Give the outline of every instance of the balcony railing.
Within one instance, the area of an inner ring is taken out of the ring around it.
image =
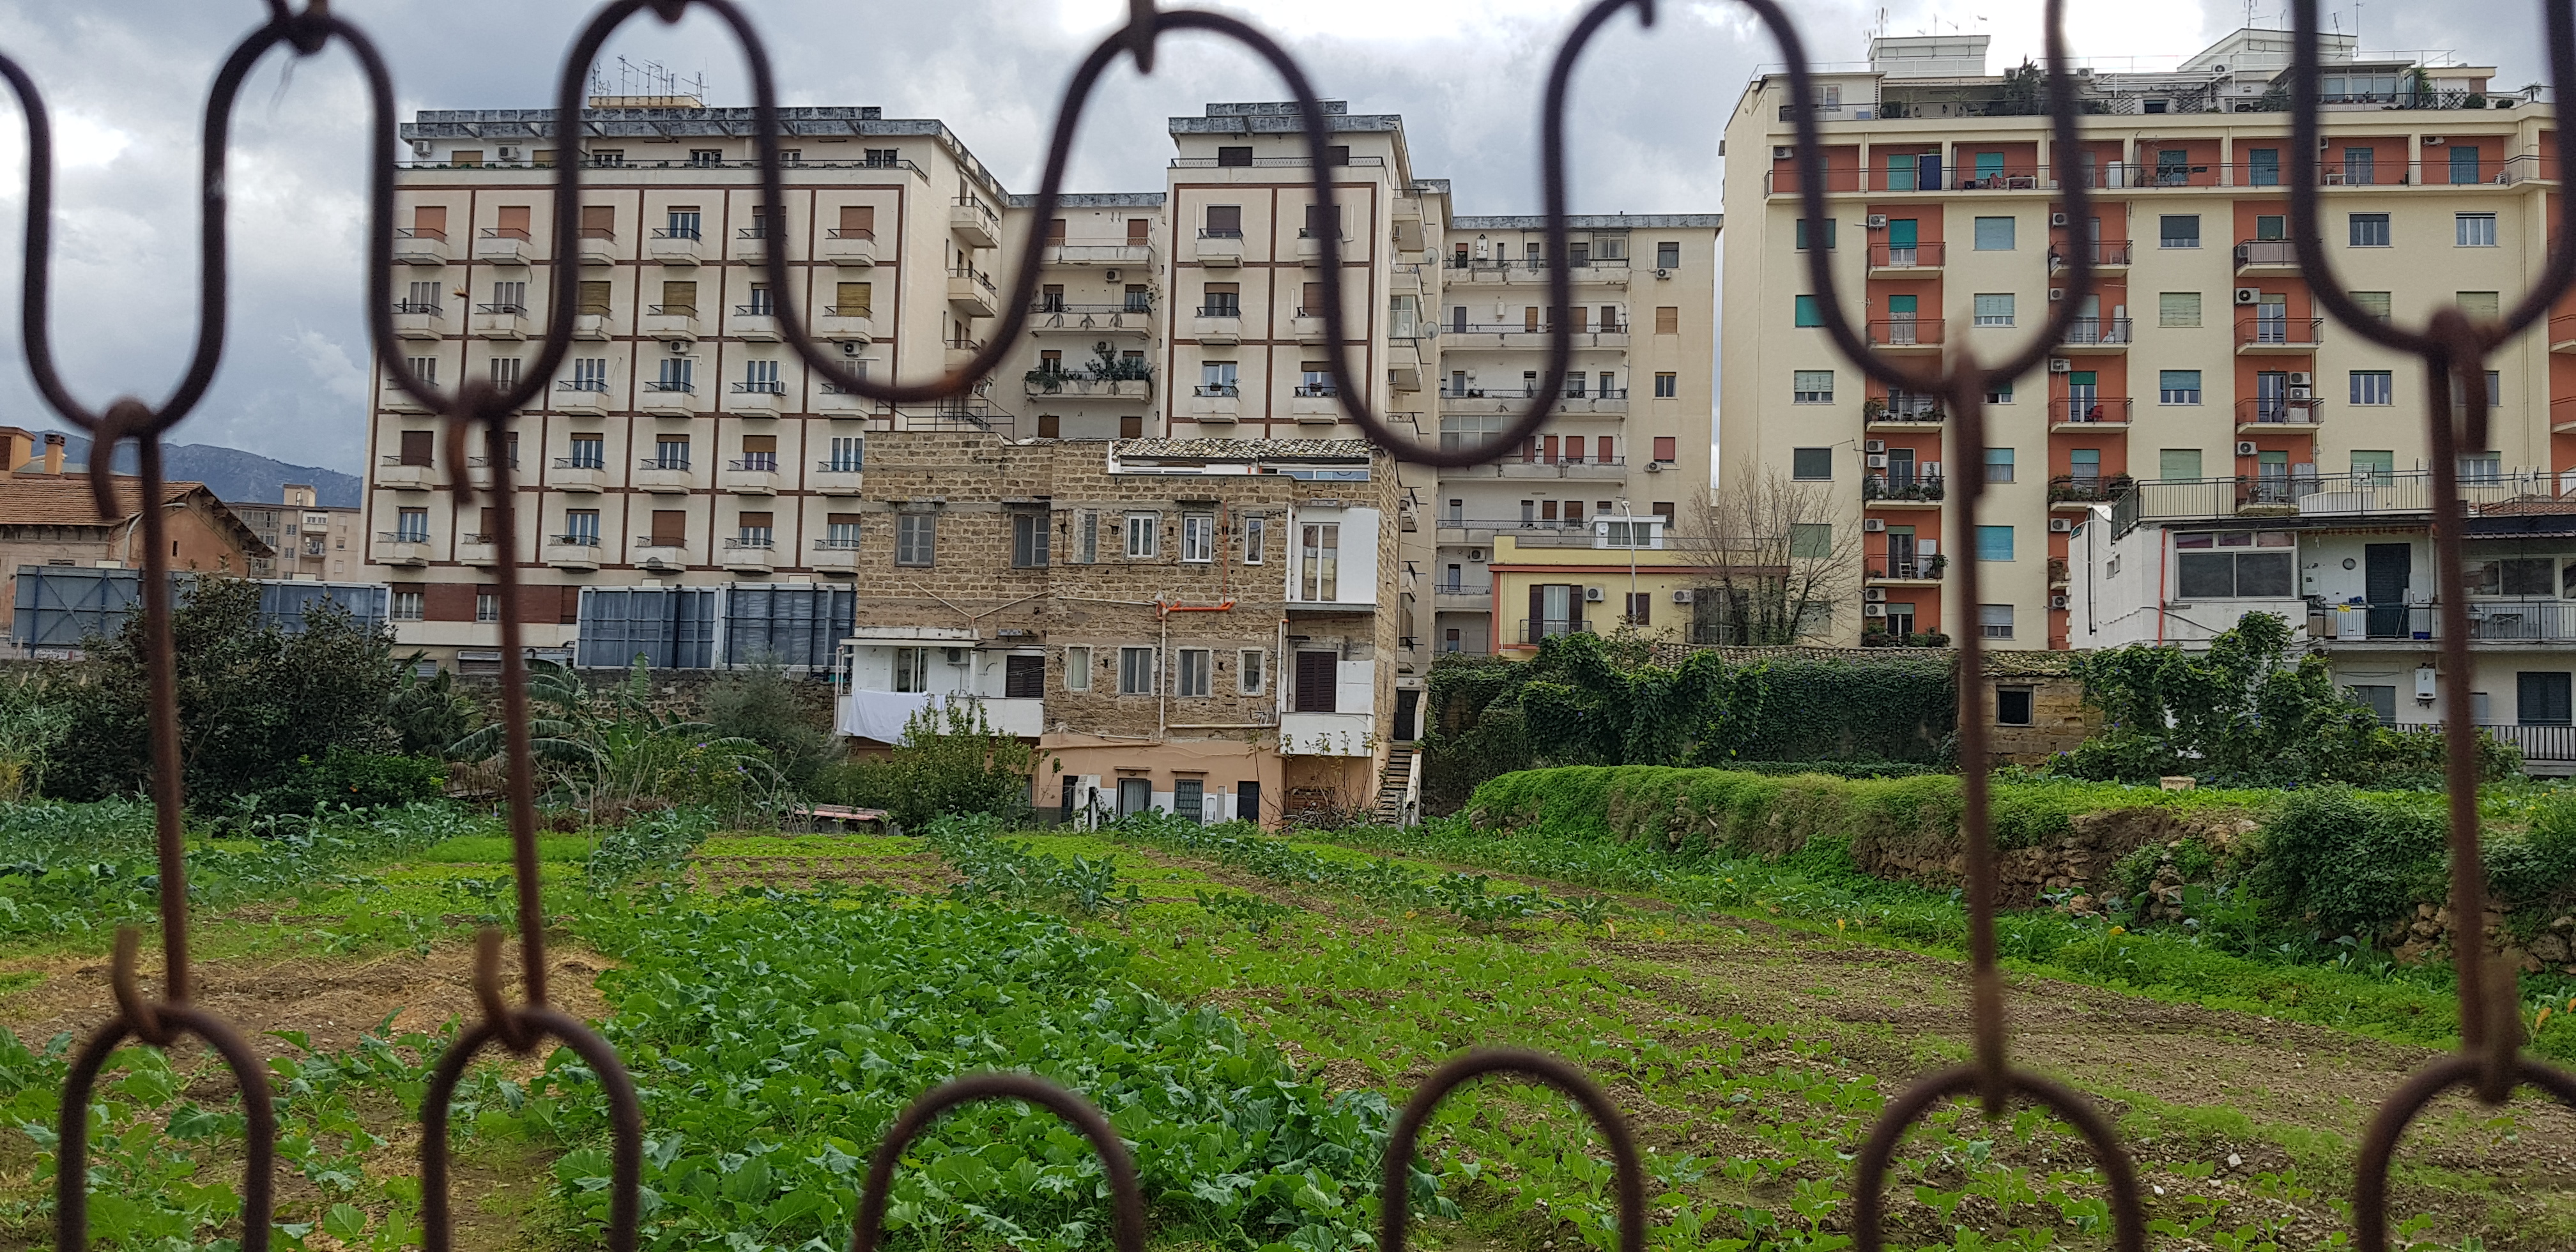
[[[1939,502],[1945,498],[1945,480],[1942,474],[1875,474],[1866,476],[1862,483],[1864,500],[1908,502]]]
[[[2286,187],[2288,171],[2284,163],[2192,160],[2176,164],[2099,162],[2069,171],[2046,165],[2015,164],[1994,172],[1945,165],[1927,180],[1919,168],[1827,168],[1822,179],[1827,193],[1914,192],[1928,193],[2057,190],[2075,183],[2098,189],[2273,188]],[[2503,186],[2536,179],[2555,179],[2554,161],[2545,154],[2487,157],[2455,165],[2443,157],[2420,162],[2397,159],[2347,160],[2332,150],[2319,162],[2318,185],[2326,187],[2426,185]],[[1785,163],[1764,173],[1765,195],[1795,195],[1801,190],[1798,171]],[[2327,104],[2361,104],[2386,100],[2384,94],[2324,95]],[[2400,107],[2462,108],[2468,93],[2434,93],[2444,104]],[[1838,115],[1826,109],[1820,115],[1829,119]]]
[[[784,396],[787,388],[783,382],[776,380],[747,380],[734,382],[732,386],[733,392],[744,394],[768,394]]]
[[[2321,423],[2323,403],[2313,398],[2301,399],[2256,396],[2241,398],[2236,405],[2236,415],[2239,426],[2254,425],[2311,426]]]
[[[1897,319],[1867,322],[1868,341],[1872,346],[1889,347],[1937,346],[1942,343],[1942,321],[1938,319]]]
[[[1235,384],[1202,384],[1193,388],[1193,394],[1200,397],[1223,398],[1238,398],[1240,393],[1239,386]]]
[[[397,316],[410,315],[419,315],[433,317],[443,316],[442,305],[432,302],[394,301],[391,307],[392,313]]]
[[[647,470],[686,471],[691,467],[690,457],[682,456],[672,456],[666,455],[642,459],[639,464],[639,468]]]
[[[657,379],[645,381],[642,385],[645,391],[666,393],[689,394],[694,392],[694,382],[682,380]]]
[[[2109,502],[2133,485],[2134,479],[2129,475],[2071,474],[2055,476],[2049,480],[2049,498],[2052,503],[2088,503]]]
[[[1519,623],[1518,641],[1525,644],[1534,644],[1545,638],[1594,633],[1591,620],[1578,618],[1550,619],[1521,619]]]
[[[2077,317],[2070,321],[2060,342],[2065,346],[2076,347],[2092,345],[2126,345],[2131,343],[2131,319],[2126,317]]]
[[[1338,396],[1337,385],[1327,382],[1302,384],[1293,389],[1293,395],[1302,398],[1328,398]]]
[[[2321,342],[2323,318],[2258,317],[2238,318],[2236,325],[2236,344],[2240,347],[2267,347],[2288,350],[2314,350]]]
[[[2234,258],[2236,267],[2240,269],[2255,267],[2296,268],[2299,264],[2295,243],[2288,240],[2247,240],[2236,243]]]
[[[2094,241],[2084,246],[2090,251],[2092,264],[2098,266],[2126,266],[2132,264],[2132,242],[2124,239]],[[2048,254],[2048,264],[2052,273],[2071,266],[2072,259],[2067,252],[2067,245],[2051,244]]]
[[[605,470],[607,465],[603,454],[598,455],[579,455],[555,458],[553,464],[555,469],[572,469]]]
[[[2329,517],[2428,515],[2431,510],[2430,470],[2315,475],[2222,477],[2185,480],[2140,480],[2115,495],[2113,516],[2117,530],[2124,534],[2140,523],[2224,519],[2243,515]],[[2465,512],[2472,517],[2499,506],[2508,511],[2558,499],[2558,477],[2545,469],[2464,476],[2460,486]]]
[[[429,533],[425,530],[405,530],[399,529],[391,532],[379,532],[379,541],[387,543],[424,544],[429,542]]]
[[[2053,422],[2126,426],[2131,420],[2132,400],[2126,397],[2062,397],[2051,401]]]
[[[561,391],[605,394],[608,390],[607,381],[603,378],[578,378],[557,381],[557,389]]]
[[[993,293],[996,289],[989,274],[967,266],[960,266],[949,269],[949,276],[953,279],[969,279],[988,293]]]
[[[779,458],[773,454],[748,454],[741,458],[730,461],[727,466],[734,471],[775,473],[779,468]]]
[[[1884,244],[1870,244],[1868,251],[1868,266],[1873,269],[1887,269],[1938,268],[1944,264],[1944,245],[1938,241],[1901,246]]]
[[[1916,580],[1938,580],[1946,569],[1946,559],[1941,556],[1925,557],[1905,557],[1882,560],[1869,571],[1869,577],[1879,579]]]
[[[685,239],[695,241],[702,240],[702,230],[697,227],[678,227],[674,228],[657,228],[650,232],[651,237],[657,239]]]
[[[2516,746],[2527,761],[2576,762],[2576,726],[2558,725],[2481,724],[2477,728],[2498,740]],[[2403,731],[2440,731],[2446,728],[2438,724],[2397,723],[2394,728]]]
[[[1242,314],[1240,304],[1208,304],[1197,307],[1196,316],[1202,318],[1240,318]]]
[[[1922,423],[1944,421],[1946,416],[1944,405],[1938,397],[1897,393],[1865,399],[1862,407],[1864,420],[1868,422],[1907,422]]]
[[[552,545],[574,547],[594,548],[603,546],[600,536],[595,533],[573,533],[547,536],[547,542]]]

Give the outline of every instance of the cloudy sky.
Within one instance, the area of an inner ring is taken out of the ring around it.
[[[0,0],[0,49],[21,61],[47,93],[58,134],[55,339],[74,387],[95,404],[127,391],[157,399],[184,369],[195,310],[193,188],[202,97],[227,49],[265,13],[259,0]],[[368,347],[360,323],[364,98],[345,52],[301,64],[272,51],[235,114],[233,331],[214,390],[176,437],[354,472],[360,468]],[[1418,173],[1452,178],[1466,212],[1535,212],[1535,102],[1549,57],[1578,7],[1574,0],[1255,0],[1226,6],[1281,36],[1321,90],[1361,111],[1403,113]],[[1074,61],[1125,14],[1125,0],[949,0],[936,4],[745,0],[770,42],[785,104],[883,105],[888,116],[940,117],[1014,189],[1033,188],[1056,97]],[[1776,57],[1741,5],[1664,0],[1655,30],[1619,17],[1578,78],[1573,121],[1576,211],[1706,212],[1719,210],[1718,130],[1754,66]],[[563,49],[590,6],[553,0],[335,0],[334,10],[370,31],[393,65],[400,109],[546,106]],[[1119,68],[1092,106],[1072,190],[1160,189],[1170,148],[1162,119],[1214,100],[1280,98],[1264,69],[1227,45],[1169,42],[1152,80]],[[1997,67],[2038,52],[2038,0],[1807,0],[1795,6],[1819,61],[1861,58],[1867,32],[1984,31]],[[2424,0],[2328,0],[2335,22],[2376,49],[2456,49],[2513,85],[2539,78],[2537,5],[2508,5],[2470,31],[2457,7]],[[2069,30],[2078,55],[2171,61],[2248,18],[2242,1],[2075,2]],[[696,15],[676,27],[634,21],[606,52],[705,77],[711,104],[748,104],[746,71],[712,20]],[[24,133],[12,115],[0,121],[0,309],[16,306]],[[28,385],[13,315],[0,330],[0,424],[55,426]],[[2255,0],[2256,24],[2281,24],[2279,0]]]

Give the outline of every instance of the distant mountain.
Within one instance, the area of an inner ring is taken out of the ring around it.
[[[362,484],[359,477],[318,467],[296,465],[224,446],[176,443],[165,445],[166,474],[170,479],[204,482],[224,501],[258,503],[281,501],[284,484],[293,483],[315,487],[319,505],[334,507],[356,507],[360,501]],[[89,438],[75,431],[67,435],[66,464],[83,465],[88,460]],[[136,472],[136,449],[130,443],[119,448],[115,468],[122,473]]]

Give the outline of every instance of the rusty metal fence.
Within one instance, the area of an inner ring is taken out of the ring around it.
[[[0,67],[25,116],[29,161],[22,320],[27,365],[46,404],[97,440],[90,470],[103,511],[111,504],[113,449],[131,439],[147,499],[163,482],[162,438],[201,401],[223,353],[227,308],[227,164],[232,110],[250,69],[279,45],[304,58],[344,44],[364,74],[370,99],[368,299],[372,345],[395,386],[442,416],[454,466],[479,432],[490,469],[508,779],[505,804],[515,859],[522,1001],[503,996],[501,933],[479,935],[474,987],[481,1014],[439,1061],[421,1111],[424,1242],[436,1252],[452,1244],[447,1175],[449,1098],[473,1057],[492,1044],[525,1056],[550,1037],[577,1052],[597,1073],[610,1108],[613,1140],[609,1247],[626,1252],[637,1244],[642,1118],[634,1088],[614,1051],[584,1023],[549,1005],[540,890],[508,418],[541,395],[572,342],[578,270],[561,265],[539,359],[507,390],[477,380],[445,393],[408,369],[391,321],[395,140],[392,78],[371,38],[317,0],[301,11],[267,0],[268,19],[232,49],[214,81],[201,133],[199,324],[190,368],[158,405],[127,395],[94,410],[70,394],[56,368],[48,324],[54,150],[47,111],[31,75],[3,54]],[[157,1047],[194,1034],[219,1054],[239,1085],[248,1135],[240,1247],[266,1252],[274,1208],[275,1120],[264,1067],[237,1030],[193,1002],[166,521],[150,508],[142,516],[163,973],[158,997],[141,989],[137,930],[118,935],[111,976],[117,1015],[86,1039],[69,1070],[58,1130],[56,1248],[86,1248],[88,1106],[103,1064],[129,1038]],[[1856,1247],[1882,1248],[1883,1188],[1892,1154],[1910,1125],[1946,1099],[1974,1096],[1995,1117],[2017,1100],[2048,1108],[2087,1137],[2109,1189],[2117,1249],[2142,1252],[2146,1235],[2134,1167],[2091,1098],[2013,1064],[1995,944],[1995,851],[1989,830],[1988,728],[1974,716],[1959,724],[1974,1034],[1972,1063],[1929,1076],[1890,1102],[1857,1157]],[[2559,210],[2547,267],[2505,317],[2481,322],[2445,306],[2419,331],[2390,326],[2346,296],[2317,235],[2319,37],[2317,0],[2295,0],[2290,206],[2297,257],[2328,316],[2369,343],[2420,358],[2437,385],[2428,386],[2433,508],[2458,517],[2462,501],[2455,449],[2486,446],[2485,355],[2543,319],[2576,277]],[[2387,1248],[2387,1166],[2406,1125],[2436,1096],[2462,1085],[2493,1106],[2527,1083],[2576,1108],[2576,1077],[2522,1056],[2514,973],[2474,941],[2455,946],[2461,1046],[2393,1091],[2371,1122],[2356,1166],[2354,1247]],[[1954,344],[1943,361],[1881,356],[1847,318],[1823,248],[1805,252],[1823,328],[1846,358],[1893,392],[1942,397],[1950,409],[1954,541],[1963,550],[1987,483],[1981,459],[1989,386],[2031,373],[2066,337],[2096,277],[2089,250],[2074,250],[2053,316],[2014,354],[1985,363]],[[1427,1119],[1454,1088],[1493,1073],[1537,1080],[1569,1096],[1599,1126],[1615,1163],[1620,1249],[1643,1252],[1647,1236],[1643,1173],[1631,1132],[1607,1093],[1571,1064],[1531,1052],[1476,1051],[1439,1070],[1402,1110],[1385,1155],[1379,1247],[1400,1252],[1409,1235],[1407,1173]],[[1078,64],[1057,115],[1034,212],[1052,217],[1085,105],[1099,79],[1122,55],[1150,75],[1163,35],[1199,31],[1239,43],[1275,70],[1296,100],[1317,202],[1334,206],[1326,115],[1302,68],[1269,36],[1232,16],[1130,0],[1130,20]],[[1079,1096],[1030,1075],[962,1077],[924,1094],[896,1120],[874,1154],[853,1233],[854,1250],[877,1246],[891,1178],[906,1144],[948,1108],[979,1100],[1021,1100],[1053,1110],[1088,1138],[1103,1160],[1117,1247],[1142,1249],[1145,1207],[1127,1151],[1103,1115]],[[1569,369],[1571,274],[1551,266],[1547,372],[1509,428],[1479,446],[1444,447],[1401,438],[1369,407],[1349,361],[1336,232],[1318,237],[1332,375],[1347,418],[1399,459],[1438,468],[1482,464],[1515,447],[1550,416]],[[2485,900],[2477,821],[2477,769],[2459,529],[2438,527],[2452,916],[2481,917]],[[702,7],[737,39],[751,72],[763,207],[774,214],[784,205],[776,89],[761,38],[737,0],[612,0],[585,24],[566,57],[557,92],[558,125],[580,118],[588,70],[615,29],[645,13],[669,24]],[[893,384],[860,377],[808,335],[780,247],[765,251],[782,339],[830,386],[886,403],[912,404],[961,396],[997,364],[1032,309],[1045,236],[1031,231],[996,328],[972,360],[933,382]],[[1550,255],[1563,254],[1568,232],[1564,134],[1567,88],[1585,46],[1625,8],[1651,26],[1653,0],[1595,0],[1552,59],[1541,108],[1542,190]],[[2063,35],[2064,0],[2046,4],[2046,112],[2056,150],[2078,151],[2078,108]],[[1792,106],[1802,219],[1830,223],[1816,112]],[[1779,0],[1744,0],[1782,49],[1793,100],[1815,99],[1804,43]],[[557,163],[552,227],[558,256],[577,253],[582,162]],[[2552,83],[2576,83],[2576,11],[2544,4]],[[2072,221],[2089,217],[2092,192],[2081,179],[2063,183],[2063,206]],[[1968,674],[1983,666],[1979,635],[1964,631],[1956,662]],[[1959,566],[1960,601],[1979,602],[1979,564]],[[2562,128],[2553,135],[2559,169],[2576,168],[2576,144]],[[461,500],[478,490],[461,475],[449,487]]]

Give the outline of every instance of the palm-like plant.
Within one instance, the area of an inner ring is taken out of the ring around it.
[[[777,782],[766,751],[748,739],[713,735],[708,724],[653,710],[649,669],[640,656],[626,679],[604,697],[567,666],[545,661],[531,662],[527,692],[537,711],[531,716],[532,752],[548,799],[587,809],[595,822],[604,808],[614,811],[648,800],[691,802],[740,798],[745,789],[768,789]],[[450,753],[460,760],[487,761],[503,754],[506,726],[496,721],[456,741]]]

